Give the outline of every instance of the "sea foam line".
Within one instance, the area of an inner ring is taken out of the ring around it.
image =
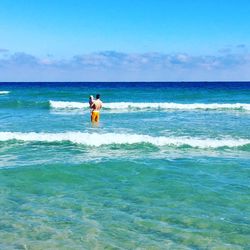
[[[0,91],[0,95],[9,94],[11,92],[9,91]]]
[[[113,102],[109,103],[104,103],[104,108],[111,109],[123,110],[136,109],[157,109],[166,110],[170,109],[179,110],[193,110],[197,109],[208,110],[223,110],[227,109],[230,110],[239,109],[246,110],[250,111],[250,104],[244,103],[232,103],[234,104],[227,103],[223,104],[217,103],[212,103],[208,104],[204,103],[193,103],[189,104],[171,103],[166,102],[158,103],[145,103],[125,102]],[[50,107],[54,108],[55,109],[81,109],[88,108],[90,104],[86,103],[76,102],[54,101],[50,100]]]
[[[204,148],[234,147],[244,146],[250,144],[250,140],[246,139],[223,139],[199,138],[177,137],[164,137],[166,136],[154,137],[149,135],[131,134],[105,133],[106,134],[92,133],[75,132],[55,133],[41,133],[31,132],[27,133],[17,132],[0,132],[0,141],[4,141],[15,140],[29,142],[61,142],[68,141],[72,143],[81,144],[89,146],[96,146],[116,144],[135,144],[148,143],[157,146],[174,146],[178,147],[182,146],[187,145],[191,147]]]

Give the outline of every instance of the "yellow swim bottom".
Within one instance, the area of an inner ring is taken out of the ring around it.
[[[92,111],[91,116],[91,122],[99,122],[100,115],[99,111]]]

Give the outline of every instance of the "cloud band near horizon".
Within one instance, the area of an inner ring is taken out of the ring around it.
[[[221,50],[215,55],[192,55],[185,53],[160,53],[156,52],[142,53],[126,53],[114,51],[104,51],[86,54],[76,55],[68,59],[56,59],[52,56],[47,56],[43,58],[23,52],[10,53],[7,49],[0,49],[0,81],[200,81],[214,81],[218,80],[222,81],[239,80],[249,80],[250,70],[250,55],[244,45],[238,45],[236,50],[227,49]]]

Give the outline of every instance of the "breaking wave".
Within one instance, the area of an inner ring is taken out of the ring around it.
[[[29,142],[68,142],[90,146],[96,146],[118,144],[143,144],[147,143],[158,147],[165,146],[170,146],[177,147],[186,146],[205,149],[206,148],[234,147],[238,147],[250,145],[250,139],[237,139],[233,138],[229,139],[228,138],[222,139],[201,138],[175,137],[164,137],[166,136],[154,137],[149,135],[131,134],[105,133],[106,134],[92,133],[75,132],[55,133],[41,133],[31,132],[27,133],[17,132],[0,132],[0,141],[6,141],[13,140]]]
[[[10,94],[9,93],[11,92],[9,91],[0,91],[0,95]]]
[[[58,101],[49,101],[50,105],[50,107],[54,108],[55,109],[76,109],[89,108],[89,104],[87,103],[74,102]]]
[[[146,109],[155,110],[194,110],[198,109],[205,110],[243,110],[250,111],[250,104],[244,103],[232,103],[234,104],[227,103],[223,104],[217,103],[209,103],[211,104],[199,103],[185,104],[164,102],[160,103],[146,103],[124,102],[113,102],[111,103],[104,103],[104,109],[119,110],[148,110]],[[55,101],[50,101],[50,107],[54,109],[84,109],[89,108],[88,103],[75,102]]]

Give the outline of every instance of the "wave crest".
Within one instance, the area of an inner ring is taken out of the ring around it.
[[[0,95],[9,94],[11,92],[9,91],[0,91]]]
[[[74,102],[58,101],[51,101],[50,99],[49,104],[50,102],[50,107],[57,109],[77,109],[88,108],[89,106],[89,104],[87,103]]]
[[[113,102],[109,103],[104,103],[104,108],[114,110],[128,110],[139,109],[144,110],[148,109],[159,110],[194,110],[198,109],[205,110],[245,110],[250,111],[250,104],[244,103],[231,103],[233,104],[227,103],[223,104],[215,103],[205,104],[207,103],[193,103],[189,104],[171,103],[166,102],[156,103],[145,103],[125,102]],[[87,103],[76,102],[54,101],[50,101],[50,107],[56,109],[84,109],[89,108],[89,104]]]
[[[236,147],[245,146],[250,144],[250,140],[246,139],[224,139],[198,138],[176,137],[164,137],[166,136],[154,137],[149,135],[131,134],[105,133],[106,134],[92,133],[75,132],[55,133],[41,133],[31,132],[27,133],[15,132],[0,132],[0,141],[5,141],[14,140],[32,142],[63,142],[68,141],[72,143],[81,144],[88,146],[96,146],[118,144],[137,144],[148,143],[157,146],[171,146],[180,147],[185,145],[196,148],[209,148],[232,147]]]

